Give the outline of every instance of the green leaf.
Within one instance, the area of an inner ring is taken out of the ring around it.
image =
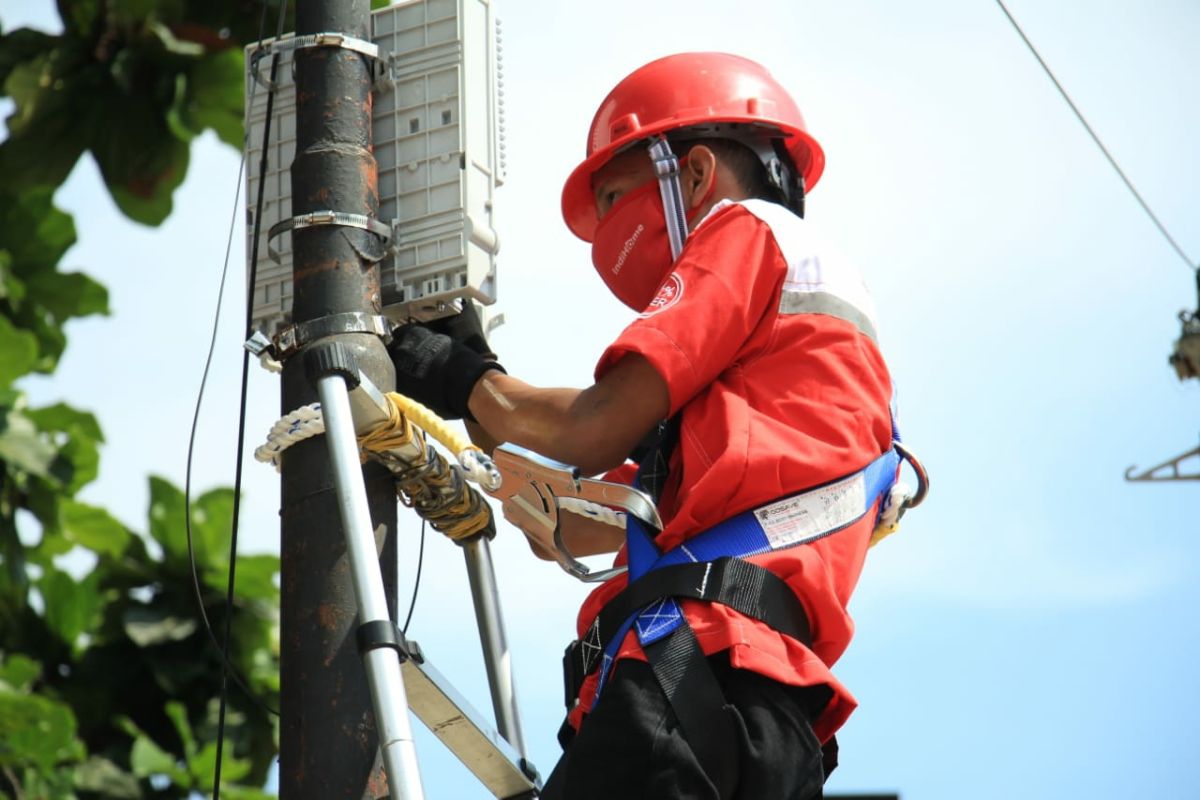
[[[0,315],[0,386],[8,387],[18,378],[32,371],[37,364],[39,351],[37,338],[30,332],[16,329],[7,317]]]
[[[225,786],[223,781],[221,792],[223,796],[230,800],[276,800],[276,796],[259,789],[236,785]]]
[[[81,633],[96,626],[104,602],[99,587],[99,573],[94,572],[78,582],[65,572],[51,568],[36,582],[45,602],[44,614],[47,624],[66,645],[74,647]]]
[[[43,525],[42,538],[35,547],[31,548],[27,555],[30,562],[44,568],[54,564],[54,559],[67,553],[74,549],[75,544],[62,535],[59,529]]]
[[[98,314],[107,315],[109,311],[107,290],[104,286],[85,274],[77,272],[70,273],[42,270],[26,278],[26,292],[27,302],[36,302],[53,316],[56,322],[61,324],[71,318]]]
[[[223,568],[228,562],[228,546],[234,499],[232,488],[218,488],[209,491],[194,500],[192,506],[192,532],[197,562],[207,566]],[[224,591],[224,583],[217,589]]]
[[[26,767],[22,772],[22,790],[25,797],[36,798],[40,800],[78,800],[73,784],[73,769],[57,769],[47,772],[30,767]]]
[[[8,689],[19,692],[26,692],[41,672],[40,665],[25,655],[18,653],[14,653],[6,658],[0,666],[0,681],[7,685]]]
[[[134,221],[153,226],[161,224],[169,215],[172,209],[172,194],[185,178],[190,158],[190,151],[187,143],[172,136],[136,157],[135,165],[128,165],[128,161],[135,160],[132,153],[110,155],[100,166],[113,200],[124,214]]]
[[[85,762],[75,767],[74,778],[75,788],[81,791],[93,793],[108,800],[138,800],[143,797],[138,780],[134,775],[120,768],[113,761],[103,757],[94,755]]]
[[[25,412],[44,433],[48,434],[57,442],[58,450],[50,471],[64,487],[67,494],[73,494],[96,477],[99,466],[99,452],[98,443],[103,441],[103,434],[94,415],[61,403],[55,405]]]
[[[21,28],[0,36],[0,87],[3,86],[12,70],[16,65],[33,59],[43,54],[54,46],[59,38],[30,28]]]
[[[43,539],[51,535],[61,539],[60,508],[63,497],[63,484],[55,478],[46,479],[37,477],[29,477],[26,483],[26,507],[43,526]],[[68,544],[62,552],[68,551],[72,545]],[[39,545],[39,551],[43,548]]]
[[[151,537],[161,545],[167,557],[172,559],[181,560],[187,557],[186,532],[184,526],[184,494],[167,480],[157,476],[151,476],[149,480],[150,486],[149,529]]]
[[[64,500],[60,507],[62,532],[65,539],[70,542],[103,555],[118,557],[125,551],[132,537],[131,532],[104,509],[72,500]]]
[[[0,459],[8,463],[10,469],[15,468],[25,472],[43,477],[50,477],[50,467],[56,455],[56,450],[39,432],[30,418],[14,408],[5,408],[0,405]]]
[[[60,0],[57,4],[64,26],[68,32],[87,38],[91,37],[100,13],[100,7],[106,0],[72,0],[66,3]]]
[[[173,134],[166,120],[166,112],[175,101],[176,76],[188,60],[169,54],[170,65],[163,63],[163,57],[144,48],[137,51],[127,47],[112,63],[114,84],[106,94],[107,113],[122,120],[122,125],[94,125],[90,142],[91,150],[112,197],[126,216],[143,224],[158,225],[170,213],[172,193],[185,177],[190,153],[189,144]]]
[[[96,100],[89,95],[87,60],[61,47],[56,47],[30,60],[13,66],[3,86],[6,94],[13,99],[15,110],[7,119],[8,137],[0,146],[0,166],[7,185],[16,187],[57,186],[64,181],[87,146],[90,125],[83,118]]]
[[[104,442],[102,430],[94,414],[77,409],[64,403],[58,403],[53,405],[25,411],[26,415],[36,423],[39,429],[46,432],[63,432],[75,436],[89,439],[94,442]]]
[[[278,602],[279,590],[274,581],[275,576],[279,574],[280,562],[278,557],[270,554],[258,554],[254,555],[238,555],[235,578],[238,597],[253,601],[261,601],[273,604]],[[227,578],[224,572],[214,571],[205,572],[206,583],[215,590],[224,591],[227,586]]]
[[[185,640],[196,631],[198,624],[194,618],[177,616],[162,608],[142,605],[134,605],[125,610],[121,620],[126,633],[139,647],[147,647],[172,642]]]
[[[182,704],[176,701],[169,701],[165,707],[165,712],[172,722],[184,746],[184,753],[190,759],[197,751],[195,738],[190,724],[187,718],[187,710]]]
[[[0,765],[11,766],[32,765],[47,773],[58,763],[81,756],[75,739],[76,723],[74,715],[68,706],[41,696],[0,690]]]
[[[200,790],[210,791],[213,787],[213,779],[215,772],[217,746],[216,742],[207,742],[200,751],[188,759],[188,770]],[[226,781],[236,781],[245,777],[250,772],[250,764],[248,760],[234,757],[231,747],[225,746],[222,755],[222,794],[226,793]]]
[[[154,15],[156,0],[109,0],[109,9],[114,19],[121,24],[128,25],[144,23]]]
[[[26,550],[19,537],[13,516],[9,514],[0,514],[0,558],[3,568],[0,572],[0,608],[6,617],[26,611],[28,602],[28,575],[26,571]]]
[[[11,307],[19,308],[25,296],[25,285],[14,273],[12,267],[12,255],[6,250],[0,248],[0,300],[7,300]]]
[[[223,572],[228,560],[226,549],[229,538],[229,527],[232,516],[233,492],[227,488],[217,488],[193,499],[191,510],[192,542],[196,563],[202,572],[215,569]],[[161,545],[169,559],[179,563],[186,563],[189,557],[185,521],[183,492],[161,477],[151,476],[150,481],[150,534]]]
[[[194,64],[178,98],[180,102],[171,110],[180,125],[194,134],[211,127],[223,142],[240,149],[243,141],[243,50],[233,48],[204,56]]]
[[[179,787],[190,788],[190,782],[186,771],[180,768],[174,756],[162,748],[146,735],[142,734],[135,739],[130,756],[130,762],[134,774],[140,777],[148,777],[156,775],[166,775]]]
[[[72,217],[54,206],[52,202],[53,186],[35,186],[16,191],[17,184],[6,175],[6,181],[0,189],[0,240],[11,256],[11,268],[17,276],[29,276],[43,270],[55,269],[62,256],[76,242],[76,233]],[[7,141],[0,145],[0,151],[7,145]]]

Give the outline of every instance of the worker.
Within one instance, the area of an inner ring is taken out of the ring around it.
[[[583,389],[535,387],[506,373],[488,347],[472,310],[434,328],[413,324],[397,330],[392,346],[399,390],[452,417],[464,417],[481,437],[516,444],[593,474],[629,481],[655,498],[663,525],[660,532],[631,519],[626,533],[583,516],[562,514],[564,542],[578,555],[615,551],[630,573],[599,585],[578,614],[578,640],[567,653],[570,710],[560,738],[565,750],[543,791],[547,798],[815,798],[837,759],[833,737],[857,703],[829,669],[847,648],[853,628],[846,606],[860,574],[885,487],[895,479],[895,461],[873,470],[892,447],[891,380],[878,346],[874,308],[860,276],[802,220],[806,196],[821,176],[825,158],[792,97],[763,66],[745,58],[721,53],[683,53],[650,62],[621,80],[599,106],[588,133],[586,157],[565,182],[561,206],[568,229],[592,246],[593,264],[607,288],[638,315],[598,359],[593,386]],[[527,530],[536,523],[506,503],[504,515]],[[691,589],[657,588],[692,569]],[[622,608],[648,586],[657,602]]]

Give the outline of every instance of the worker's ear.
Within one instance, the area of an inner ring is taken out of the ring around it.
[[[717,160],[713,151],[704,144],[696,144],[688,152],[681,165],[681,187],[684,197],[685,206],[689,210],[695,209],[708,199],[716,179]]]

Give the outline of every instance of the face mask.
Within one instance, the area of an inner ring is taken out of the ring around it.
[[[603,218],[595,230],[592,249],[593,264],[610,291],[621,301],[635,311],[642,312],[654,297],[673,264],[664,208],[658,183],[652,180],[620,198]],[[686,218],[690,221],[704,204],[703,200]],[[705,202],[715,187],[715,182],[705,197]]]

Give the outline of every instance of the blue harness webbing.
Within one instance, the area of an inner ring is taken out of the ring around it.
[[[901,459],[894,447],[890,449],[858,472],[756,509],[745,511],[706,530],[665,553],[660,553],[650,534],[635,516],[628,514],[626,530],[629,584],[658,568],[690,562],[709,562],[722,557],[742,558],[810,543],[835,533],[857,522],[879,504],[895,483]],[[677,600],[664,596],[629,616],[606,643],[598,669],[598,683],[593,703],[599,697],[616,654],[631,627],[636,626],[639,641],[644,647],[666,637],[685,622]],[[765,510],[784,507],[791,519],[791,528],[801,534],[771,537],[760,520]],[[835,516],[831,524],[825,525],[820,514],[822,506],[856,501],[853,517]]]

